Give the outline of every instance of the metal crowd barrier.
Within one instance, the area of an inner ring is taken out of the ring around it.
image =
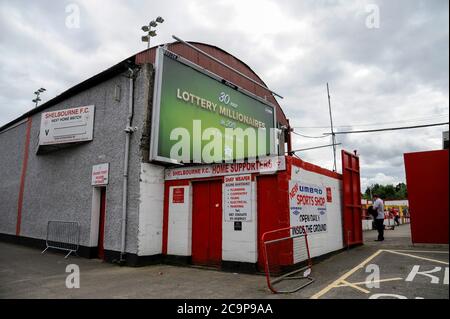
[[[68,251],[64,258],[66,258],[72,253],[76,253],[79,247],[79,222],[52,221],[48,221],[47,227],[46,242],[46,248],[42,251],[42,255],[50,248],[59,250]]]
[[[272,293],[294,293],[313,283],[315,279],[310,276],[312,269],[312,262],[309,248],[307,232],[303,226],[292,226],[289,227],[266,232],[262,235],[261,240],[263,250],[264,266],[267,284]],[[289,261],[282,257],[288,255],[292,257]]]

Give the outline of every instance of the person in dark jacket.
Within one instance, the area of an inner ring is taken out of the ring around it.
[[[375,219],[376,228],[378,232],[378,239],[375,241],[384,241],[384,217],[385,219],[384,210],[384,204],[378,194],[374,194],[373,197],[374,202],[373,203],[373,209],[377,210],[377,215]]]

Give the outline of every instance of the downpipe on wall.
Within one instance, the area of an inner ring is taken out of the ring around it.
[[[128,107],[127,124],[125,130],[126,135],[124,156],[123,179],[122,209],[121,241],[121,247],[119,264],[122,265],[125,263],[126,235],[126,229],[128,198],[128,177],[129,155],[130,142],[131,136],[138,128],[131,126],[133,118],[134,108],[133,101],[134,103],[134,81],[138,71],[138,69],[129,67],[129,75],[127,76],[129,80],[129,100]]]

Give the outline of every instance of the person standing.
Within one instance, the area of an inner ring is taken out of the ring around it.
[[[394,208],[393,209],[394,221],[398,227],[399,225],[400,227],[400,215],[398,209]]]
[[[375,222],[376,228],[378,232],[378,239],[375,241],[384,241],[384,217],[385,219],[384,210],[384,206],[383,202],[379,196],[378,194],[374,194],[373,197],[374,201],[373,204],[373,208],[377,211],[377,215],[375,219]]]

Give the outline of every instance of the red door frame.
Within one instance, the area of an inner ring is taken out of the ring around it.
[[[349,246],[363,244],[362,219],[361,191],[360,186],[360,174],[359,157],[356,155],[346,151],[342,150],[341,154],[342,160],[343,192],[343,234],[345,246]]]
[[[99,226],[98,247],[98,258],[103,259],[104,259],[105,255],[104,254],[104,234],[106,215],[106,187],[101,187],[100,190],[100,207],[99,222]]]
[[[262,243],[262,235],[267,232],[282,228],[289,227],[289,220],[287,196],[288,188],[288,172],[281,172],[271,175],[260,175],[256,176],[257,198],[257,218],[258,266],[259,270],[264,271],[264,247]],[[292,247],[287,247],[283,245],[282,249],[273,249],[268,251],[270,262],[277,265],[284,264],[290,264],[292,259]]]
[[[213,266],[220,266],[222,259],[222,179],[217,180],[200,181],[192,183],[193,191],[192,216],[192,263],[195,264]]]

